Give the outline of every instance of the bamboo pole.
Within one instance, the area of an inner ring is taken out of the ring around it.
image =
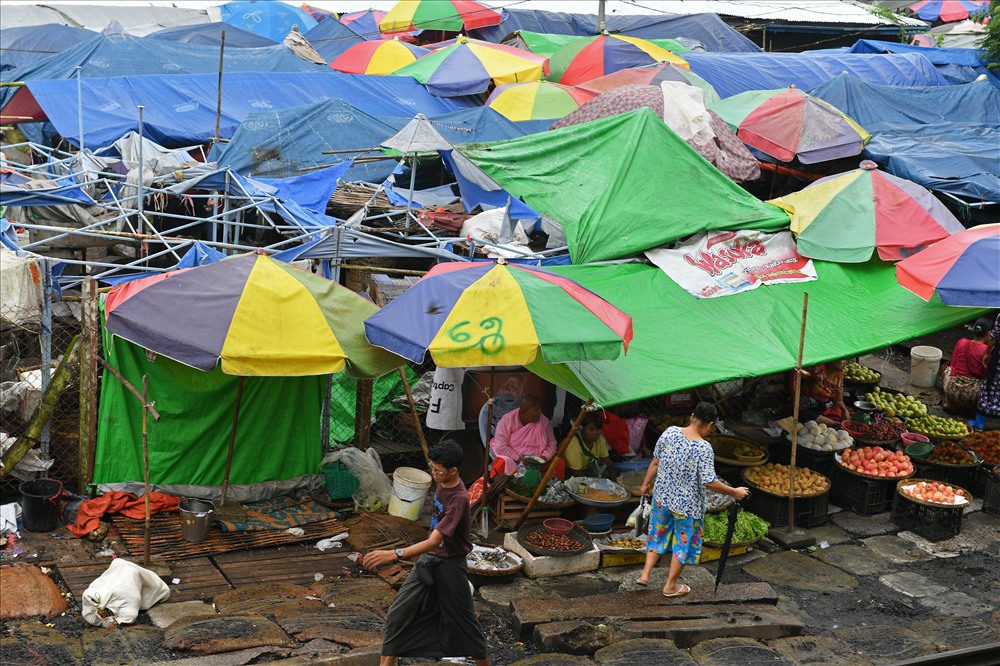
[[[799,405],[801,393],[801,375],[808,302],[808,292],[804,292],[803,296],[802,319],[795,376],[793,414],[793,426],[791,430],[791,452],[789,472],[788,534],[790,534],[795,530],[794,521],[795,475],[796,466],[797,438],[799,411]]]
[[[105,369],[106,369],[117,379],[122,383],[124,387],[134,395],[138,400],[143,400],[142,394],[111,365],[106,362],[103,358],[98,357],[97,359]],[[148,409],[151,416],[153,416],[154,420],[159,420],[160,416],[159,414],[151,404]]]
[[[230,435],[225,470],[220,503],[219,508],[222,509],[225,505],[229,482],[230,471],[239,419],[239,412],[243,394],[244,376],[240,375],[238,379],[237,388],[236,400],[234,409],[233,422]]]
[[[222,105],[222,91],[223,81],[224,59],[225,37],[226,35],[225,30],[222,30],[220,40],[220,49],[217,98],[217,109],[215,121],[214,142],[218,142],[220,138],[220,132]]]
[[[426,461],[430,462],[428,445],[421,425],[420,420],[410,386],[406,376],[404,367],[400,367],[398,371],[400,375],[414,422],[420,444]]]
[[[356,381],[355,426],[358,448],[363,451],[367,450],[370,442],[370,436],[372,416],[372,405],[373,379],[361,378]]]
[[[563,456],[573,438],[579,430],[583,418],[585,414],[593,404],[593,399],[591,398],[582,406],[569,431],[556,452],[533,495],[526,506],[514,527],[515,530],[519,529],[522,525],[543,491],[554,471],[556,466],[555,461]]]
[[[144,567],[148,569],[150,565],[151,506],[150,493],[150,477],[148,431],[148,412],[150,404],[148,398],[148,374],[144,374],[142,379],[143,389],[142,438],[144,469],[144,501],[145,515],[144,548]]]
[[[83,356],[80,365],[80,414],[79,489],[81,493],[86,492],[87,486],[92,477],[95,458],[97,383],[97,361],[99,333],[97,323],[97,283],[89,274],[85,279],[81,289],[82,315],[82,333],[81,340]]]

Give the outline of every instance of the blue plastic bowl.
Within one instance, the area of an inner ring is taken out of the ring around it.
[[[615,468],[619,473],[630,472],[638,472],[642,473],[646,471],[652,462],[652,458],[641,458],[624,461],[619,461],[614,463]]]
[[[584,525],[589,532],[603,532],[608,531],[612,528],[615,518],[614,514],[607,514],[599,513],[588,517],[583,520]]]

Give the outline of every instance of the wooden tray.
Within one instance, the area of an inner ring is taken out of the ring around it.
[[[768,461],[769,457],[768,451],[758,444],[749,440],[723,435],[709,435],[706,439],[712,446],[714,454],[715,460],[731,466],[746,467],[751,467],[763,465]],[[751,462],[743,461],[736,458],[732,453],[734,448],[739,445],[747,445],[763,453],[763,457],[759,460]]]
[[[776,494],[758,486],[746,476],[747,470],[743,470],[741,476],[746,484],[757,491],[773,497],[783,498],[787,499],[790,495]],[[826,475],[820,474],[827,482],[824,490],[807,495],[795,495],[795,499],[807,499],[820,496],[830,491],[831,485],[831,481]],[[813,470],[811,470],[815,474],[819,474]]]
[[[566,535],[580,543],[580,549],[571,551],[561,551],[542,548],[531,544],[524,539],[528,534],[545,530],[542,521],[525,524],[517,533],[517,541],[531,554],[537,556],[548,556],[563,557],[579,555],[588,552],[593,546],[593,541],[589,534],[577,525]]]
[[[902,479],[896,486],[897,493],[904,499],[914,503],[935,508],[956,509],[963,509],[971,506],[973,499],[972,495],[964,488],[955,484],[944,482],[954,489],[962,489],[967,502],[964,504],[948,504],[933,502],[929,502],[916,498],[910,496],[903,492],[902,486],[921,482],[928,483],[937,481],[938,483],[942,482],[933,479],[917,478]]]
[[[869,480],[884,481],[908,480],[915,472],[915,467],[914,458],[910,455],[911,462],[914,466],[914,472],[906,476],[883,477],[876,475],[871,475],[858,472],[850,469],[843,465],[842,460],[838,453],[834,458],[834,459],[839,469],[848,474]]]

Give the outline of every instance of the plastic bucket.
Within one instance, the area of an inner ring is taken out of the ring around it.
[[[936,382],[942,356],[942,350],[929,346],[916,346],[911,349],[911,384],[918,387],[933,387]]]
[[[185,498],[180,501],[179,508],[181,519],[181,537],[190,542],[200,542],[207,539],[210,526],[213,519],[215,506],[211,501],[193,498]]]
[[[431,476],[427,473],[417,469],[406,467],[399,467],[393,474],[393,489],[388,508],[389,514],[411,520],[417,520],[422,510],[424,501],[432,482]]]
[[[63,485],[60,481],[53,479],[39,479],[22,482],[20,486],[22,497],[22,517],[25,529],[34,532],[48,532],[54,530],[58,523],[60,507],[60,499],[64,494]]]

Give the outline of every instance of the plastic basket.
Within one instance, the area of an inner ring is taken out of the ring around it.
[[[327,492],[331,500],[336,500],[350,498],[360,487],[359,481],[346,465],[339,461],[333,461],[323,465],[322,468],[326,481]]]
[[[820,473],[825,476],[830,477],[833,470],[836,465],[833,453],[816,451],[800,446],[796,452],[797,466],[804,467]]]
[[[897,479],[893,478],[885,480],[875,479],[868,479],[848,473],[837,466],[832,476],[831,499],[835,505],[860,515],[871,515],[888,511],[892,508],[893,496]]]
[[[788,524],[788,497],[777,496],[760,490],[752,492],[745,504],[745,509],[757,515],[775,527],[782,527]],[[794,505],[796,526],[810,528],[825,525],[828,520],[828,501],[829,491],[809,498],[796,497]]]
[[[951,538],[960,533],[966,505],[955,507],[938,507],[912,501],[895,491],[893,502],[891,521],[902,528],[915,533],[929,541],[938,541]]]
[[[983,494],[983,512],[995,516],[1000,516],[1000,477],[992,470],[982,473],[986,478]]]
[[[979,470],[979,465],[954,466],[949,465],[932,464],[918,458],[915,462],[915,475],[921,477],[971,489],[974,487]]]

